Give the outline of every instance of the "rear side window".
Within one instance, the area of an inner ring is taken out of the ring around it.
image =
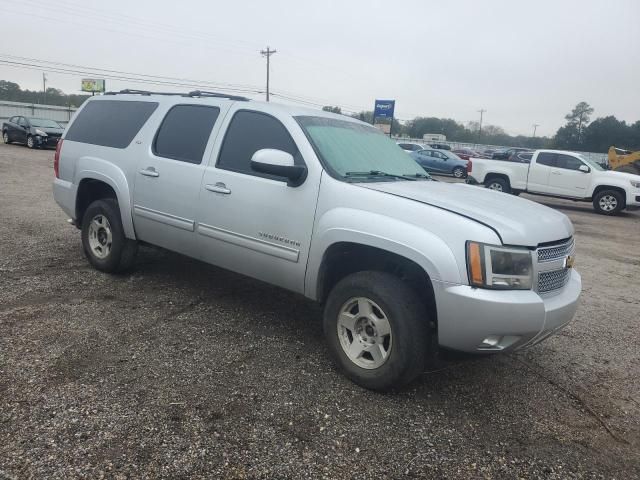
[[[542,153],[539,153],[537,158],[536,163],[543,165],[550,166],[555,166],[556,164],[556,154],[552,153],[544,152],[540,152]]]
[[[168,111],[156,135],[153,146],[153,151],[155,155],[195,164],[200,164],[214,125],[218,117],[220,110],[216,107],[197,105],[176,105]]]
[[[128,146],[157,107],[158,102],[125,101],[111,100],[101,100],[97,101],[89,101],[85,107],[81,110],[67,133],[66,138],[68,140],[90,144],[123,149]]]
[[[274,117],[260,112],[241,110],[235,114],[229,126],[218,158],[217,167],[223,169],[279,180],[284,180],[280,177],[256,172],[250,166],[251,158],[255,152],[261,149],[279,149],[291,154],[294,158],[296,164],[304,164],[297,148],[289,133],[282,123]]]

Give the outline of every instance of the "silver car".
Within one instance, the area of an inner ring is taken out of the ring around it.
[[[134,268],[138,242],[155,245],[294,291],[324,305],[323,322],[328,349],[342,371],[355,382],[369,389],[384,390],[406,384],[422,372],[428,355],[440,347],[476,353],[510,351],[533,345],[564,327],[575,314],[581,289],[580,275],[572,268],[574,259],[573,225],[564,214],[524,199],[466,185],[436,182],[393,141],[366,123],[328,112],[204,92],[172,95],[127,91],[90,98],[76,113],[57,147],[54,163],[53,197],[80,231],[84,253],[94,268],[109,273]]]

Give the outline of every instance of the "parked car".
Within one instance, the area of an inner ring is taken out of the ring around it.
[[[458,149],[455,149],[451,151],[455,154],[460,158],[464,160],[469,160],[469,158],[474,157],[481,157],[481,154],[473,150],[466,148],[462,148]]]
[[[529,163],[497,161],[490,159],[475,159],[468,164],[469,182],[484,184],[487,188],[508,193],[526,192],[536,194],[592,202],[595,211],[602,214],[613,215],[628,207],[640,206],[640,180],[637,175],[605,170],[597,163],[577,153],[552,150],[538,150],[533,155]]]
[[[398,146],[407,152],[410,152],[422,150],[426,148],[425,145],[417,144],[418,143],[413,143],[397,142]]]
[[[512,148],[497,150],[492,154],[491,158],[494,159],[498,159],[507,160],[513,154],[522,151],[529,151],[528,149],[524,148],[515,147],[513,148]]]
[[[519,151],[521,152],[516,152],[511,155],[508,159],[508,161],[514,162],[525,163],[530,163],[532,157],[534,153],[533,151]]]
[[[450,174],[457,178],[465,178],[467,173],[467,161],[462,159],[453,152],[431,149],[426,149],[410,153],[414,160],[428,172],[433,173],[446,174]]]
[[[47,147],[45,146],[55,147],[65,128],[53,120],[39,118],[20,116],[14,116],[2,124],[2,134],[4,143],[7,144],[15,142],[26,144],[28,148]]]
[[[530,201],[467,185],[432,181],[419,165],[378,129],[355,119],[313,109],[200,92],[166,95],[123,93],[90,97],[76,113],[55,152],[53,192],[56,201],[79,229],[84,253],[95,269],[113,273],[133,267],[138,243],[156,245],[296,292],[323,304],[323,325],[328,347],[339,368],[354,381],[367,388],[382,390],[405,384],[423,372],[426,359],[440,347],[482,354],[512,351],[538,343],[567,324],[575,314],[581,289],[581,276],[572,268],[574,227],[564,214]],[[270,341],[297,341],[280,336]]]
[[[451,149],[450,145],[438,143],[434,143],[429,145],[432,149],[446,150],[450,151]]]

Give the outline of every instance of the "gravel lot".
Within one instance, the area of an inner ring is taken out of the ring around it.
[[[27,478],[414,478],[640,478],[640,211],[609,218],[593,214],[590,205],[560,200],[542,201],[569,214],[577,230],[577,267],[583,275],[584,291],[576,319],[563,332],[538,346],[518,354],[467,359],[451,357],[435,365],[414,384],[400,392],[382,395],[360,389],[335,372],[323,343],[320,307],[298,296],[161,250],[142,248],[134,273],[113,277],[91,269],[82,254],[79,232],[69,225],[51,195],[53,151],[30,151],[23,147],[0,145],[0,479]]]

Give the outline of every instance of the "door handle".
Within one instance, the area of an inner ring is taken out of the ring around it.
[[[559,171],[553,170],[555,171],[550,172],[554,175],[559,175],[562,173]]]
[[[230,194],[231,190],[227,188],[225,184],[221,182],[217,182],[217,183],[213,185],[211,184],[207,184],[205,185],[205,189],[212,192],[224,194]]]
[[[159,177],[159,173],[156,171],[154,167],[146,167],[148,168],[139,171],[139,173],[145,176],[152,177]]]

